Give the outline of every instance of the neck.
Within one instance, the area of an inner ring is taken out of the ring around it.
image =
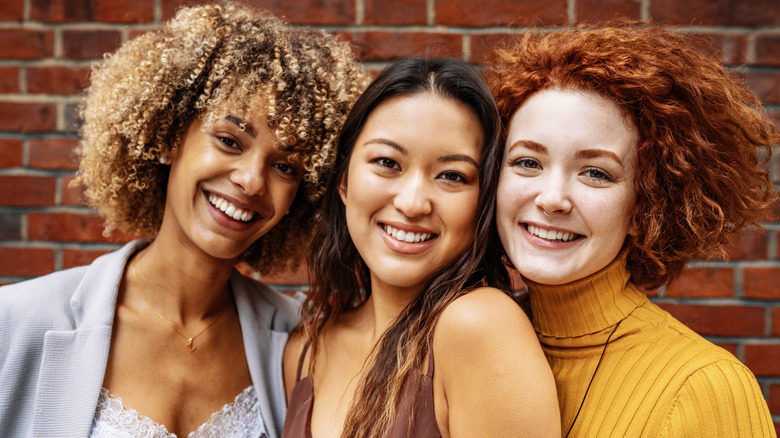
[[[163,236],[159,236],[153,242],[141,251],[130,261],[126,278],[133,282],[135,291],[144,293],[140,296],[131,297],[135,304],[142,306],[147,304],[140,299],[144,298],[151,306],[176,324],[186,326],[188,322],[206,319],[222,311],[230,300],[228,281],[232,271],[233,261],[216,261],[201,252],[193,251],[178,243],[166,242]]]
[[[420,287],[410,288],[387,287],[387,285],[379,284],[372,276],[372,285],[371,294],[369,298],[360,309],[366,328],[372,335],[372,339],[375,343],[395,321],[399,315],[403,310],[421,291]]]

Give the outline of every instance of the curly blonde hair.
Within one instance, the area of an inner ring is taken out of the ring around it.
[[[716,61],[698,52],[679,34],[659,27],[630,23],[594,28],[584,26],[566,31],[544,34],[532,32],[496,51],[493,62],[494,94],[505,127],[517,109],[531,96],[541,90],[557,87],[594,91],[618,104],[633,122],[640,136],[637,155],[637,175],[634,183],[638,196],[631,220],[631,227],[639,232],[629,238],[627,266],[635,283],[647,287],[656,287],[674,280],[689,260],[725,256],[724,247],[735,232],[750,224],[757,225],[764,217],[777,196],[767,170],[761,165],[771,158],[771,146],[780,143],[780,134],[767,118],[758,99]]]
[[[169,169],[165,159],[174,155],[188,127],[195,118],[201,118],[207,128],[229,113],[244,117],[260,97],[267,103],[267,118],[282,147],[293,153],[293,159],[301,163],[305,176],[288,214],[267,234],[252,245],[239,259],[265,274],[282,270],[297,263],[305,242],[313,226],[318,201],[324,189],[324,179],[334,162],[338,133],[349,109],[365,87],[369,78],[355,61],[349,46],[324,33],[295,30],[268,13],[233,4],[213,5],[181,9],[164,28],[144,34],[128,42],[93,68],[91,82],[81,113],[84,122],[77,154],[80,162],[76,182],[84,185],[86,201],[105,219],[105,233],[115,229],[154,238],[161,226]]]

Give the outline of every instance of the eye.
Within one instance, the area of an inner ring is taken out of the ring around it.
[[[467,183],[469,182],[466,177],[459,173],[454,171],[447,171],[440,174],[439,178],[443,179],[447,181],[462,183]]]
[[[272,164],[274,165],[272,166],[284,173],[290,175],[294,175],[297,173],[297,169],[292,165],[288,163],[282,162],[278,163]]]
[[[400,169],[400,167],[396,161],[386,157],[381,157],[373,160],[373,162],[377,164],[382,167],[390,169]]]
[[[511,165],[521,170],[527,169],[530,170],[536,170],[541,169],[541,164],[536,160],[532,158],[524,157],[525,158],[520,158],[511,162]]]
[[[595,181],[600,182],[610,182],[614,179],[605,171],[601,169],[597,168],[588,168],[582,173],[587,177]]]
[[[227,147],[231,149],[239,149],[239,147],[238,140],[231,136],[222,134],[223,135],[216,135],[217,140]]]

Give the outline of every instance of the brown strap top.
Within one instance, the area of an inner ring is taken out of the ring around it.
[[[430,347],[428,367],[426,374],[412,372],[404,384],[401,395],[396,408],[396,417],[388,431],[387,438],[434,438],[442,437],[436,421],[433,400],[433,385],[432,381],[434,369],[433,349]],[[314,400],[312,384],[308,376],[301,378],[302,368],[309,346],[308,341],[304,346],[299,361],[296,377],[296,383],[293,389],[289,402],[288,410],[282,433],[282,438],[312,438],[311,431],[311,418]],[[413,428],[410,435],[408,431],[410,422],[410,412],[413,408]],[[415,395],[419,382],[419,392]]]

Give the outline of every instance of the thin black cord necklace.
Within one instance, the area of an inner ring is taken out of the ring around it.
[[[588,385],[580,405],[576,414],[565,436],[567,438],[569,435],[578,417],[583,406],[589,390],[592,384],[605,353],[609,342],[612,336],[615,332],[619,326],[622,320],[617,323],[605,342],[602,352],[596,367]]]

